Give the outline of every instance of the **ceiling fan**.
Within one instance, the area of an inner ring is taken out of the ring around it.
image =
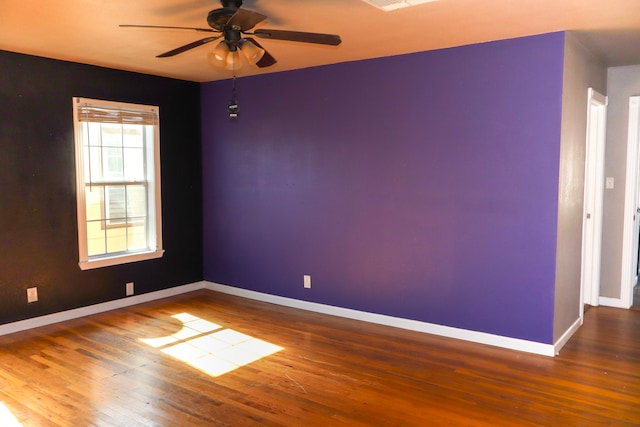
[[[342,42],[339,35],[271,29],[257,29],[249,31],[268,17],[257,12],[242,8],[242,0],[221,0],[222,8],[211,10],[207,16],[207,23],[212,28],[204,28],[124,24],[119,27],[156,28],[194,30],[200,32],[218,33],[218,35],[203,38],[163,53],[156,57],[161,58],[171,57],[222,38],[214,50],[209,55],[209,60],[212,64],[231,70],[237,70],[240,66],[239,50],[243,53],[249,63],[262,68],[272,66],[277,62],[254,38],[245,36],[249,35],[265,39],[273,39],[336,46]]]

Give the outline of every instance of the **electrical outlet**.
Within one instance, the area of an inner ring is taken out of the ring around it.
[[[304,275],[304,281],[303,279],[304,287],[305,288],[311,288],[311,276],[309,275]]]
[[[27,292],[27,299],[28,303],[32,303],[38,301],[38,296],[37,287],[31,287],[26,290]]]
[[[134,294],[134,282],[130,282],[126,283],[126,296],[129,296]]]

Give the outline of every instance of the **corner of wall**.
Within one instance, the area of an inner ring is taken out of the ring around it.
[[[588,87],[603,91],[606,87],[606,67],[571,34],[566,34],[564,56],[562,102],[562,119],[560,141],[560,155],[556,260],[556,274],[554,316],[554,342],[560,340],[567,330],[571,329],[581,314],[582,235],[583,227],[584,183],[586,150],[585,146],[587,123]]]

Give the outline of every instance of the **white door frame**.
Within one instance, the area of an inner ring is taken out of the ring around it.
[[[637,210],[638,204],[640,182],[640,152],[639,148],[640,142],[640,96],[631,96],[629,100],[629,118],[626,173],[625,196],[623,227],[622,265],[621,282],[621,294],[620,303],[623,308],[630,308],[633,302],[633,288],[637,280],[638,232],[638,225],[640,221]]]
[[[585,161],[585,169],[582,254],[581,289],[581,320],[584,313],[584,304],[595,306],[599,305],[600,283],[602,231],[604,184],[604,167],[606,127],[606,114],[607,98],[589,87],[588,96],[587,127]]]

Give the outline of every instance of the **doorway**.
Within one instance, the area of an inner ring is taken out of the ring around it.
[[[585,168],[582,264],[582,278],[581,282],[582,306],[586,305],[595,306],[599,305],[602,227],[604,184],[604,165],[606,126],[606,112],[607,98],[589,87],[588,94],[587,129]]]
[[[638,292],[638,281],[640,230],[640,177],[640,151],[639,147],[640,141],[640,96],[629,97],[629,120],[627,154],[627,166],[624,213],[623,228],[621,303],[623,307],[630,308],[634,303],[634,294]]]

